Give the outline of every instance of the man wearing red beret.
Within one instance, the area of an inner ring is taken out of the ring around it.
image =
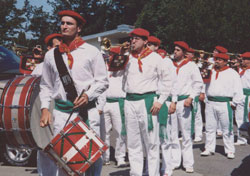
[[[161,43],[160,39],[156,38],[158,37],[153,36],[149,36],[148,39],[148,41],[147,46],[153,51],[157,51]]]
[[[125,103],[124,108],[127,137],[127,143],[130,166],[130,175],[136,176],[143,175],[143,168],[144,162],[143,151],[145,148],[146,155],[148,162],[147,166],[149,175],[152,176],[159,176],[160,163],[159,152],[159,130],[160,126],[164,126],[164,121],[167,119],[166,114],[163,113],[163,116],[160,116],[159,112],[162,107],[165,111],[167,106],[163,105],[169,95],[172,85],[172,83],[169,69],[163,63],[161,56],[151,50],[146,46],[148,41],[149,33],[147,30],[140,28],[136,28],[130,33],[131,49],[131,53],[129,56],[129,60],[124,70],[123,88],[126,93]],[[156,93],[159,89],[159,97],[157,97]],[[162,86],[162,88],[159,88],[159,81]]]
[[[86,43],[79,35],[85,22],[84,18],[76,12],[69,10],[60,11],[59,13],[61,25],[61,32],[63,40],[60,44],[58,48],[54,48],[48,51],[45,56],[43,69],[40,86],[41,109],[42,113],[39,126],[44,127],[51,123],[52,123],[52,116],[48,109],[51,101],[55,99],[55,108],[53,111],[53,119],[54,135],[57,135],[63,128],[69,117],[70,113],[73,113],[70,119],[71,121],[79,115],[84,118],[77,110],[73,111],[75,108],[84,110],[87,114],[90,127],[100,136],[100,117],[98,111],[95,106],[95,101],[99,95],[103,93],[108,87],[107,73],[103,57],[98,49]],[[55,60],[55,54],[59,52],[67,69],[63,71],[68,71],[69,75],[67,78],[67,84],[65,84],[65,79],[59,75]],[[101,175],[102,160],[100,157],[86,172],[87,175]],[[59,175],[63,174],[61,169],[57,168],[54,166],[45,164],[48,168],[42,170],[44,175]],[[71,76],[72,80],[68,80]]]
[[[246,52],[242,54],[241,53],[240,57],[242,60],[242,70],[240,70],[240,74],[243,90],[244,98],[242,103],[238,105],[235,111],[235,117],[238,129],[237,130],[237,143],[236,141],[235,145],[246,145],[247,143],[247,139],[239,135],[239,129],[243,123],[248,122],[249,120],[249,104],[250,86],[250,52]]]
[[[62,40],[62,35],[60,34],[55,33],[48,35],[45,39],[45,41],[44,41],[46,45],[48,50],[49,50],[55,47],[60,45],[60,43]],[[41,76],[42,73],[43,63],[42,61],[41,63],[36,65],[35,69],[32,71],[31,75]]]
[[[211,155],[215,153],[216,141],[216,131],[218,121],[221,125],[221,128],[223,137],[225,154],[226,154],[228,159],[233,159],[235,156],[234,138],[233,127],[233,115],[232,110],[235,110],[236,106],[243,102],[243,91],[241,81],[239,75],[236,71],[232,69],[227,66],[229,57],[226,53],[219,53],[214,56],[215,61],[215,65],[212,71],[211,82],[207,83],[205,88],[207,97],[205,113],[206,119],[206,123],[205,125],[206,129],[206,133],[205,150],[201,154],[201,156],[207,156]]]
[[[170,175],[172,174],[172,170],[179,167],[181,163],[181,155],[183,160],[183,166],[188,174],[194,172],[193,168],[194,162],[193,150],[192,145],[193,122],[192,111],[192,103],[195,97],[199,95],[201,91],[203,83],[199,70],[195,63],[191,62],[190,60],[185,57],[186,53],[189,49],[188,43],[181,41],[174,42],[175,47],[174,52],[174,64],[177,77],[173,89],[176,89],[178,96],[174,95],[173,94],[171,98],[170,111],[176,107],[175,113],[171,114],[169,119],[171,122],[171,131],[168,135],[170,140],[168,142],[168,151],[165,152],[170,152],[171,157],[167,159],[163,158],[166,163],[166,167],[165,174]],[[182,146],[182,150],[178,138],[178,134],[179,130],[181,130],[183,137]],[[178,122],[181,125],[178,128]]]
[[[106,102],[103,108],[103,114],[104,126],[103,130],[102,135],[104,135],[104,141],[109,147],[110,145],[110,139],[114,137],[115,145],[115,158],[117,162],[117,167],[126,167],[127,163],[125,162],[126,150],[126,131],[125,127],[124,106],[124,102],[126,94],[123,90],[122,87],[123,72],[121,70],[117,71],[111,71],[107,65],[108,69],[109,88],[98,98],[98,100],[104,97]],[[117,46],[118,47],[111,47],[109,51],[109,58],[108,63],[113,59],[113,57],[121,54],[121,47]],[[110,165],[110,148],[103,154],[104,165]],[[103,103],[99,103],[98,107]],[[111,134],[116,134],[111,137]],[[112,133],[111,132],[112,129]]]
[[[203,86],[202,91],[199,96],[195,97],[194,101],[193,102],[193,107],[197,107],[197,111],[195,115],[195,123],[194,142],[201,142],[202,140],[202,135],[203,125],[201,111],[201,102],[199,101],[204,101],[205,97],[205,95],[204,90],[205,92],[204,85],[205,87],[204,83]],[[191,48],[190,47],[186,54],[186,57],[192,61],[198,66],[198,61],[194,60],[195,54],[195,50]]]

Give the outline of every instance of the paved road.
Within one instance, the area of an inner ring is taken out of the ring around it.
[[[176,176],[187,176],[185,175],[192,176],[250,176],[250,145],[244,146],[236,146],[236,155],[235,159],[231,160],[227,159],[224,153],[223,144],[222,139],[217,139],[217,143],[216,152],[214,156],[206,157],[200,157],[200,153],[204,146],[203,142],[194,145],[194,151],[195,163],[194,167],[195,173],[191,174],[186,174],[181,168],[174,171],[173,175]],[[8,166],[4,165],[2,161],[0,161],[0,176],[38,176],[37,172],[36,167],[22,167]],[[102,176],[129,176],[129,167],[125,168],[117,168],[112,160],[111,165],[103,167]]]

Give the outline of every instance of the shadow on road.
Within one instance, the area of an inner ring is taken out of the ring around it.
[[[241,165],[237,168],[236,168],[232,171],[231,176],[249,176],[250,174],[250,155],[246,157],[242,160],[242,161]]]
[[[122,170],[109,173],[110,176],[128,176],[129,174],[130,169],[125,169],[127,170]]]

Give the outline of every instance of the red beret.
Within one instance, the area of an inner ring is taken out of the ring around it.
[[[121,47],[117,46],[118,47],[112,47],[110,50],[110,52],[118,54],[120,54]]]
[[[229,59],[229,55],[228,55],[224,53],[219,53],[214,56],[216,58],[220,58],[228,60]]]
[[[137,28],[135,29],[129,33],[129,36],[136,35],[141,37],[145,37],[148,38],[150,34],[149,33],[147,30],[141,28]]]
[[[163,49],[158,49],[157,52],[158,53],[160,54],[161,53],[165,55],[167,55],[167,52]]]
[[[153,36],[149,36],[148,38],[148,42],[153,43],[159,46],[161,42],[159,38],[158,40],[158,38]]]
[[[250,58],[250,52],[246,52],[242,54],[241,53],[240,57],[249,58]]]
[[[216,46],[215,49],[220,53],[227,53],[229,51],[227,49],[221,46]]]
[[[195,53],[195,50],[191,48],[190,47],[187,51],[190,53]]]
[[[180,47],[188,51],[189,49],[189,47],[187,43],[183,41],[175,41],[174,44],[175,45]]]
[[[56,37],[61,37],[62,39],[62,34],[54,33],[49,35],[45,38],[45,40],[44,41],[47,46],[49,42],[49,41]]]
[[[61,17],[66,16],[70,16],[74,18],[82,24],[85,24],[86,22],[86,20],[78,13],[74,11],[70,10],[65,10],[61,11],[57,14]]]

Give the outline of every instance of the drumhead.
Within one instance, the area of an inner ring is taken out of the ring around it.
[[[40,127],[41,108],[41,103],[39,95],[38,95],[40,90],[39,85],[38,83],[38,87],[34,89],[34,93],[33,91],[34,96],[31,97],[33,98],[32,103],[30,117],[30,125],[32,134],[34,139],[36,143],[38,148],[43,149],[48,145],[53,138],[53,136],[51,130],[53,131],[53,124],[50,125],[50,129],[48,126],[44,128]],[[54,102],[52,101],[50,105],[49,111],[51,112],[51,116],[54,106]],[[52,118],[53,120],[53,117]]]

